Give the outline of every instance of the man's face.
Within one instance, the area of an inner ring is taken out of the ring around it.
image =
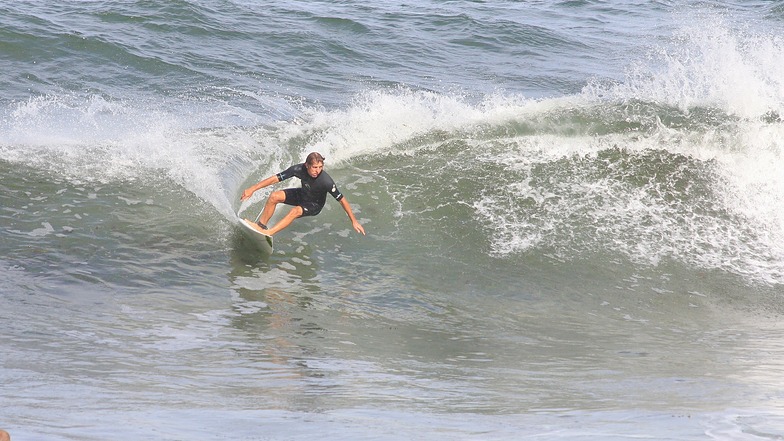
[[[306,164],[306,168],[308,172],[309,175],[313,178],[315,178],[319,176],[319,175],[322,171],[324,166],[323,162],[315,162],[317,163],[310,164]]]

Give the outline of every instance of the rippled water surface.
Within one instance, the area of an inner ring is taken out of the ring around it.
[[[776,2],[418,2],[405,4],[334,2],[21,2],[0,4],[0,176],[0,426],[16,440],[247,439],[489,439],[620,440],[634,438],[697,440],[780,439],[784,430],[782,299],[784,272],[784,177],[781,173],[784,45],[779,35],[784,11]],[[317,149],[369,235],[357,236],[339,205],[330,199],[319,217],[299,220],[277,235],[274,255],[261,258],[237,229],[237,216],[256,217],[268,190],[241,204],[242,189],[302,159]]]

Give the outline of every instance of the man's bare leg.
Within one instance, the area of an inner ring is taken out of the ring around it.
[[[248,219],[245,219],[253,228],[266,235],[271,236],[289,226],[295,218],[301,217],[304,211],[301,206],[295,206],[292,210],[271,228],[265,229]],[[273,203],[272,210],[274,211],[275,206]]]
[[[276,209],[277,204],[285,202],[285,192],[281,191],[275,191],[270,194],[267,200],[257,223],[247,218],[244,219],[255,229],[265,234],[271,235],[267,229],[258,224],[263,224],[266,228],[266,225],[270,220]]]
[[[271,193],[266,202],[263,210],[259,220],[264,225],[268,224],[275,211],[277,204],[285,202],[285,192],[280,190]]]
[[[263,233],[271,236],[284,229],[290,225],[293,221],[295,219],[299,217],[303,214],[303,210],[301,206],[296,206],[285,216],[279,221],[271,228],[267,230],[261,229]]]

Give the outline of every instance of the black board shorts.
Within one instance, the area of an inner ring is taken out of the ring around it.
[[[284,203],[287,205],[298,206],[302,207],[303,211],[302,217],[309,216],[314,216],[320,213],[323,207],[323,205],[310,201],[303,201],[303,192],[301,188],[288,188],[283,190],[285,194],[285,198]]]

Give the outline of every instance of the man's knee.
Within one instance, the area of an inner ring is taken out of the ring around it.
[[[290,215],[297,217],[301,217],[303,215],[304,211],[302,207],[300,206],[297,206],[293,207],[290,213]]]
[[[279,191],[275,191],[270,194],[269,201],[277,204],[285,202],[286,196],[285,192],[281,190],[277,190]]]

